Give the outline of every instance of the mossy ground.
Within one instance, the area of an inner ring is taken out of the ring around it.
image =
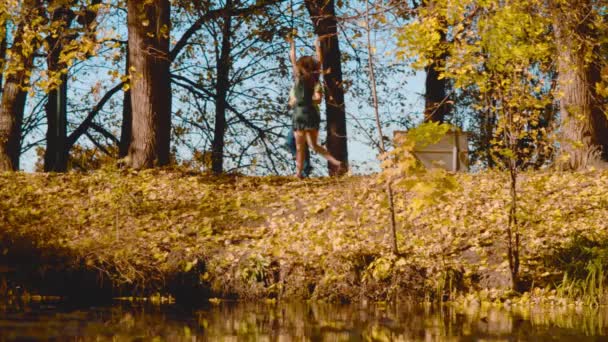
[[[13,282],[22,282],[40,292],[69,295],[76,290],[110,296],[167,294],[192,300],[210,297],[302,299],[314,299],[338,301],[389,300],[405,297],[424,299],[454,298],[456,294],[504,291],[510,284],[505,242],[509,196],[507,175],[499,172],[456,175],[461,189],[448,195],[448,200],[413,215],[407,211],[408,193],[395,189],[400,257],[390,252],[388,206],[382,185],[375,176],[360,176],[298,180],[288,177],[213,176],[177,170],[126,171],[106,170],[87,174],[40,174],[0,173],[0,277]],[[520,230],[522,234],[522,276],[524,289],[558,287],[570,263],[564,263],[574,244],[583,239],[591,249],[608,241],[608,170],[579,173],[523,173],[520,185]]]

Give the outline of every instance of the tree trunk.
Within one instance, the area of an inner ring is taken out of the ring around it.
[[[46,108],[47,124],[46,143],[47,141],[44,159],[44,171],[63,172],[67,171],[68,151],[66,144],[67,136],[67,65],[60,61],[60,55],[66,42],[65,31],[70,25],[74,17],[73,11],[66,7],[59,7],[51,14],[51,22],[57,23],[55,36],[49,36],[47,39],[49,46],[47,61],[48,72],[51,77],[57,77],[60,84],[49,92]]]
[[[483,152],[484,157],[486,164],[488,168],[494,168],[495,164],[494,156],[493,155],[492,142],[494,138],[494,134],[497,123],[496,116],[493,110],[487,108],[479,113],[480,117],[479,135],[480,143],[479,147]]]
[[[558,52],[558,80],[560,95],[560,105],[561,127],[560,146],[565,166],[571,169],[578,169],[583,168],[599,158],[601,153],[605,160],[608,156],[608,123],[602,108],[602,98],[596,93],[596,83],[600,81],[600,70],[597,62],[587,62],[586,57],[590,54],[595,58],[600,55],[595,44],[591,43],[597,39],[597,33],[592,24],[597,14],[589,0],[574,3],[554,0],[554,29]]]
[[[132,114],[131,95],[130,86],[128,90],[124,91],[123,104],[123,111],[121,127],[121,133],[119,147],[119,158],[123,158],[127,156],[129,148],[132,138],[132,127],[133,121]],[[125,64],[125,75],[130,75],[129,50],[129,45],[127,42],[127,52]]]
[[[444,122],[445,118],[449,111],[449,106],[446,102],[447,100],[446,96],[447,80],[444,78],[439,80],[438,64],[433,63],[426,68],[427,73],[425,83],[426,87],[425,94],[424,122]]]
[[[19,162],[21,138],[21,126],[23,118],[27,92],[22,89],[22,85],[25,86],[29,81],[24,72],[19,72],[14,75],[8,76],[2,94],[2,101],[0,105],[0,171],[19,170]],[[8,66],[11,67],[11,62]]]
[[[446,115],[450,112],[450,107],[447,101],[447,88],[448,84],[446,78],[439,79],[440,71],[443,64],[445,64],[447,57],[447,53],[444,52],[431,64],[425,68],[426,73],[425,86],[425,98],[424,121],[427,122],[444,122]],[[445,33],[441,32],[441,39],[443,43],[446,40]]]
[[[130,64],[134,71],[131,75],[131,96],[133,123],[132,128],[132,139],[128,153],[129,164],[134,168],[150,168],[156,165],[160,166],[169,164],[171,108],[171,91],[169,73],[170,66],[169,49],[170,19],[170,0],[154,0],[147,2],[127,0],[128,10],[129,57]]]
[[[22,10],[22,17],[14,37],[14,41],[11,50],[11,58],[5,64],[6,76],[4,83],[0,105],[0,171],[18,170],[21,142],[21,128],[27,95],[27,89],[29,86],[30,74],[33,64],[33,55],[36,49],[34,48],[25,52],[22,48],[26,27],[38,15],[39,5],[38,1],[33,0],[23,1]],[[26,42],[34,47],[40,43],[36,41]]]
[[[341,56],[337,31],[337,22],[335,14],[335,9],[334,0],[304,0],[313,23],[315,33],[321,38],[321,49],[323,58],[322,62],[323,66],[326,89],[325,93],[327,126],[327,148],[332,155],[346,165],[348,161],[347,138],[346,120],[341,63]],[[329,174],[333,176],[347,172],[347,167],[339,168],[329,163],[328,164]]]
[[[448,84],[446,78],[439,79],[441,68],[447,60],[448,54],[444,51],[442,54],[434,58],[433,62],[425,68],[426,75],[425,82],[425,97],[424,122],[444,122],[446,116],[450,110],[450,106],[446,103],[447,99],[447,88]],[[441,29],[435,30],[440,36],[440,40],[441,44],[446,44],[446,33]],[[419,5],[425,7],[432,6],[432,2],[425,0]],[[444,17],[440,17],[439,20],[442,27],[447,25]]]
[[[232,19],[231,8],[232,5],[231,0],[227,0],[226,5],[226,10],[223,20],[222,37],[221,50],[217,67],[217,78],[215,90],[215,121],[214,136],[212,144],[212,169],[215,174],[219,174],[223,172],[224,139],[226,128],[226,116],[227,98],[228,90],[230,86],[229,77],[231,66],[230,52],[231,52]]]
[[[366,2],[365,20],[366,24],[367,51],[368,53],[368,75],[370,80],[372,100],[374,111],[377,131],[379,136],[379,152],[382,154],[386,152],[383,133],[380,119],[376,77],[375,73],[374,52],[371,41],[371,24],[369,15],[370,13],[369,2]],[[397,240],[394,198],[391,180],[387,178],[385,190],[386,189],[389,211],[389,215],[391,226],[390,234],[393,254],[398,256],[399,252]]]
[[[2,94],[3,82],[3,76],[5,64],[6,57],[7,43],[7,30],[6,32],[7,27],[5,22],[0,22],[0,95]]]

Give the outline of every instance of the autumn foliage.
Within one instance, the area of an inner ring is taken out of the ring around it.
[[[508,175],[497,172],[455,176],[460,186],[444,193],[446,200],[412,211],[410,199],[414,194],[396,186],[395,201],[400,257],[392,253],[384,231],[389,224],[384,190],[375,176],[301,181],[283,177],[216,177],[183,171],[161,170],[140,172],[105,170],[89,174],[58,175],[5,173],[0,176],[0,238],[3,248],[2,260],[11,260],[16,268],[36,255],[35,269],[44,270],[47,280],[36,286],[63,288],[51,282],[53,272],[76,277],[81,285],[87,281],[107,283],[113,295],[139,293],[193,294],[193,298],[209,296],[308,298],[355,301],[365,298],[384,300],[410,296],[418,298],[450,298],[484,289],[507,291],[510,287],[510,272],[503,254],[505,250],[504,230],[509,214],[503,208],[509,200]],[[570,271],[570,279],[584,275],[584,266],[560,263],[576,241],[587,241],[586,246],[600,245],[606,238],[608,173],[604,170],[580,173],[523,173],[519,185],[521,194],[519,219],[523,242],[521,267],[522,281],[531,286],[551,289]],[[577,261],[585,265],[584,257]]]

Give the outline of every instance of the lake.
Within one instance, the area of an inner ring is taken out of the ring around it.
[[[608,308],[579,308],[571,307],[543,308],[531,307],[523,309],[513,308],[509,310],[476,306],[467,308],[443,305],[389,304],[345,305],[299,302],[292,303],[234,302],[222,302],[194,308],[189,308],[174,304],[157,305],[116,301],[112,305],[84,306],[57,301],[22,303],[15,302],[0,304],[0,341],[70,340],[75,341],[364,341],[585,341],[608,341]]]

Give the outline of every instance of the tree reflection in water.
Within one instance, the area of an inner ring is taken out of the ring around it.
[[[585,309],[569,307],[551,308],[532,307],[524,309],[515,308],[510,310],[474,307],[462,308],[438,306],[405,304],[391,305],[338,305],[318,303],[250,303],[228,302],[191,309],[175,305],[148,305],[117,302],[114,306],[85,308],[58,303],[43,302],[23,304],[23,303],[0,304],[0,341],[69,338],[79,340],[128,340],[205,341],[209,340],[272,341],[312,340],[317,341],[435,341],[492,339],[527,340],[543,340],[568,339],[599,340],[608,334],[605,323],[608,316],[608,308]]]

